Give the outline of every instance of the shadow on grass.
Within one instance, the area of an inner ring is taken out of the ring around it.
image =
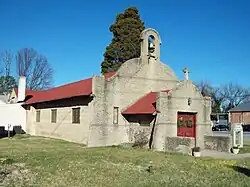
[[[233,166],[229,165],[228,168],[230,168],[240,173],[244,174],[249,177],[250,177],[250,169],[245,168],[240,166]]]

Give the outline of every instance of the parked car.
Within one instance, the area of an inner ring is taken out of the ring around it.
[[[244,133],[245,132],[249,132],[250,130],[250,124],[245,124],[247,125],[242,125]]]
[[[228,131],[229,130],[229,126],[225,125],[216,125],[212,127],[212,131]]]

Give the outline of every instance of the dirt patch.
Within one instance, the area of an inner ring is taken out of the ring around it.
[[[15,186],[19,187],[24,186],[33,186],[34,184],[34,179],[35,175],[30,170],[26,168],[24,163],[2,164],[0,166],[0,186]]]

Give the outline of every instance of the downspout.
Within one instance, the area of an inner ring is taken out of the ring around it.
[[[152,149],[152,145],[154,137],[155,126],[157,117],[157,113],[159,113],[157,111],[152,114],[154,117],[155,115],[154,120],[151,133],[149,143],[149,149]]]

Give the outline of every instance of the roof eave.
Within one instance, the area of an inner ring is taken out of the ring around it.
[[[250,110],[230,110],[227,112],[250,112]]]
[[[92,92],[88,94],[76,95],[78,96],[72,96],[61,98],[60,98],[53,100],[44,100],[36,102],[31,102],[29,103],[28,101],[23,104],[23,106],[28,105],[36,104],[40,103],[49,102],[60,100],[65,99],[70,99],[76,97],[87,96],[91,96],[92,94]]]
[[[145,112],[123,112],[120,114],[125,115],[156,115],[156,114],[161,112],[157,110],[156,110],[155,111]]]
[[[154,113],[155,112],[150,112],[140,113],[136,112],[132,113],[128,112],[130,113],[122,113],[122,115],[153,115]]]

